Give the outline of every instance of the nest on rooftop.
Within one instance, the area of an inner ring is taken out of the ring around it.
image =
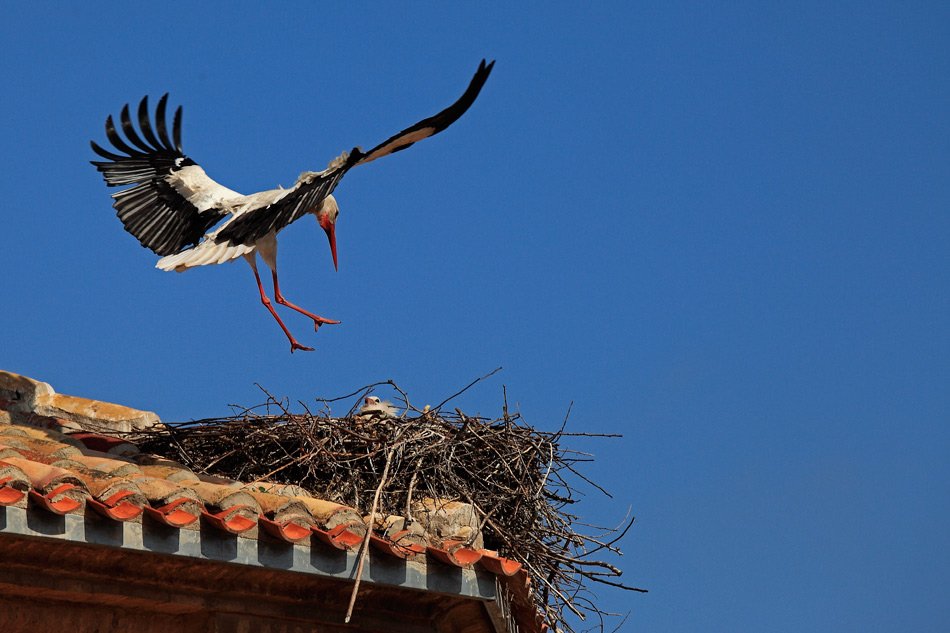
[[[262,481],[298,485],[319,498],[358,508],[366,514],[401,516],[412,520],[413,504],[426,498],[467,503],[474,506],[485,548],[521,563],[533,579],[533,598],[554,630],[574,631],[566,620],[570,612],[584,620],[593,615],[603,629],[605,614],[597,608],[588,589],[587,580],[642,592],[612,580],[622,574],[616,567],[590,557],[601,549],[620,554],[615,544],[632,524],[632,518],[614,529],[585,525],[595,536],[576,531],[577,517],[567,511],[578,499],[578,479],[604,492],[577,471],[578,463],[591,460],[589,455],[568,449],[563,443],[568,437],[597,435],[538,431],[522,421],[519,414],[509,414],[506,401],[501,416],[495,419],[442,411],[445,402],[430,410],[417,410],[391,380],[333,400],[319,400],[323,410],[313,414],[303,402],[304,413],[290,413],[286,402],[267,394],[267,402],[251,408],[235,408],[233,416],[170,424],[136,437],[141,450],[179,460],[194,471],[249,482]],[[359,415],[354,407],[342,416],[331,415],[331,403],[372,392],[374,387],[388,384],[402,395],[397,417],[377,414]]]

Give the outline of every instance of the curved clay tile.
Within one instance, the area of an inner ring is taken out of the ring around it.
[[[295,499],[305,505],[319,527],[324,530],[330,531],[340,526],[351,527],[361,535],[365,535],[365,526],[360,515],[355,509],[336,503],[313,498],[296,497]]]
[[[132,479],[124,477],[114,477],[98,471],[83,469],[72,470],[85,484],[92,496],[87,502],[94,510],[107,517],[117,521],[126,521],[137,519],[142,513],[147,500]]]
[[[99,453],[96,455],[83,454],[70,457],[69,459],[82,465],[83,467],[103,472],[116,477],[124,477],[130,475],[143,474],[141,468],[131,461],[114,459],[106,454]]]
[[[0,435],[14,435],[22,437],[30,437],[36,439],[70,445],[78,448],[82,448],[83,444],[78,440],[66,434],[50,429],[44,429],[21,425],[12,425],[0,431]]]
[[[147,463],[140,460],[136,460],[143,473],[149,476],[167,480],[173,482],[178,482],[188,480],[197,480],[197,475],[182,465],[170,460],[154,460],[154,463]]]
[[[214,528],[235,534],[242,534],[248,532],[257,527],[258,519],[261,513],[260,506],[253,496],[246,492],[224,485],[197,480],[184,480],[177,483],[181,486],[194,490],[207,508],[203,516]]]
[[[23,470],[12,464],[0,460],[0,506],[7,506],[26,507],[26,496],[30,489],[30,482],[29,478]]]
[[[444,563],[460,567],[473,565],[481,560],[483,556],[480,551],[468,548],[462,542],[445,541],[442,548],[432,547],[427,547],[427,552],[436,559]]]
[[[198,529],[197,521],[205,509],[194,490],[180,486],[166,479],[157,478],[146,475],[140,475],[131,477],[148,501],[149,505],[145,507],[145,514],[154,520],[169,526],[179,528]]]
[[[133,457],[139,454],[139,449],[133,444],[121,439],[96,433],[86,432],[76,432],[71,434],[72,437],[81,442],[84,447],[93,451],[126,457]]]
[[[26,436],[17,438],[29,447],[31,451],[52,457],[67,458],[77,455],[81,455],[81,451],[76,447],[68,444]]]
[[[73,472],[57,467],[32,461],[23,458],[11,457],[4,461],[19,468],[29,477],[31,487],[30,498],[50,511],[58,514],[81,513],[90,494],[85,485]]]

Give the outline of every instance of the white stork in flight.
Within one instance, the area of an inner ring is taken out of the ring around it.
[[[230,261],[243,256],[253,269],[263,304],[268,308],[290,341],[292,354],[295,350],[313,351],[297,342],[275,311],[264,290],[257,268],[257,251],[272,272],[275,301],[312,318],[316,326],[340,323],[313,314],[285,300],[280,291],[276,269],[277,233],[306,214],[312,213],[328,236],[335,269],[337,265],[335,230],[339,209],[331,193],[349,169],[406,148],[449,127],[472,105],[494,66],[483,60],[465,92],[454,104],[404,130],[365,153],[358,147],[337,157],[321,172],[304,171],[293,186],[244,196],[213,181],[196,162],[184,155],[181,144],[181,106],[176,110],[170,139],[166,124],[167,93],[158,100],[154,130],[149,115],[147,96],[140,102],[137,113],[141,136],[136,132],[126,103],[119,118],[128,143],[119,135],[111,115],[106,119],[106,136],[118,153],[111,152],[91,141],[92,149],[106,161],[92,161],[109,186],[134,185],[112,195],[116,211],[126,230],[160,257],[157,268],[181,272],[193,267]],[[211,233],[205,233],[226,217],[225,221]]]

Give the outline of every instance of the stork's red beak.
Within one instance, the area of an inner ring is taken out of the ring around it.
[[[327,234],[331,250],[335,270],[338,270],[337,261],[337,252],[335,234],[335,224],[331,224],[325,230]]]
[[[330,222],[326,215],[319,219],[320,225],[327,235],[329,242],[335,270],[338,270],[337,263],[337,254],[335,234],[335,223]]]

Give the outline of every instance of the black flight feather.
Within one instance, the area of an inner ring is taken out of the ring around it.
[[[135,129],[128,104],[120,112],[120,122],[128,144],[117,131],[111,114],[106,120],[106,135],[113,147],[125,155],[108,151],[91,141],[92,150],[107,161],[91,161],[101,173],[109,186],[133,186],[113,194],[114,207],[126,230],[138,239],[143,246],[162,256],[177,253],[197,243],[206,231],[228,214],[220,209],[199,209],[174,188],[173,183],[181,169],[195,165],[181,150],[181,106],[176,110],[173,126],[174,145],[168,136],[165,118],[166,94],[158,102],[155,125],[158,135],[153,131],[148,112],[147,97],[142,100],[138,109],[138,118],[141,137]]]
[[[216,239],[219,243],[227,241],[232,245],[249,243],[258,240],[272,231],[281,229],[317,207],[334,189],[345,173],[352,167],[409,147],[415,142],[440,132],[459,119],[475,100],[489,75],[495,62],[488,64],[483,60],[464,94],[452,105],[435,115],[423,120],[395,135],[366,153],[354,148],[344,163],[305,184],[275,203],[237,217],[219,232]]]

